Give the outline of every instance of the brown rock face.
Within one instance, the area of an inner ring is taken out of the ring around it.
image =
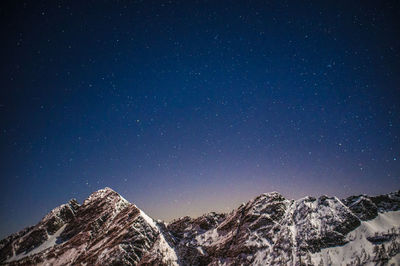
[[[159,234],[158,230],[149,224],[140,214],[140,210],[134,205],[129,203],[113,190],[107,188],[93,193],[80,207],[74,200],[67,205],[72,212],[67,211],[65,204],[57,208],[48,215],[35,227],[19,239],[13,241],[9,240],[15,246],[16,254],[11,253],[9,246],[7,256],[1,259],[8,259],[25,251],[29,251],[43,243],[60,228],[66,226],[57,238],[56,245],[36,254],[14,261],[7,261],[8,265],[30,265],[43,262],[58,265],[86,264],[91,265],[134,265],[138,263],[143,255],[152,247]]]
[[[69,203],[61,205],[53,210],[42,219],[36,226],[28,228],[18,233],[18,237],[11,237],[4,239],[0,245],[0,252],[2,260],[6,260],[14,255],[18,255],[29,252],[42,244],[52,235],[64,225],[72,221],[80,205],[73,198]]]
[[[13,234],[6,238],[0,241],[0,262],[1,262],[11,257],[15,248],[14,242],[16,241],[25,235],[32,230],[35,227],[31,226],[33,227],[28,227],[17,233]]]

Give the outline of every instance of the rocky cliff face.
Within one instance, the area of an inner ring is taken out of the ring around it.
[[[152,219],[134,205],[128,202],[113,190],[106,188],[94,193],[80,205],[74,200],[55,209],[43,218],[36,226],[30,227],[8,237],[0,242],[0,263],[7,265],[30,265],[35,264],[58,265],[301,265],[337,265],[392,262],[399,263],[400,257],[400,196],[399,192],[373,197],[362,195],[340,200],[335,197],[322,196],[318,198],[307,197],[299,200],[288,200],[276,192],[263,194],[227,214],[209,213],[197,218],[184,217],[167,224]]]
[[[49,240],[50,236],[55,234],[62,227],[73,220],[80,205],[73,199],[69,203],[61,205],[53,210],[48,214],[35,226],[27,228],[2,240],[0,243],[0,255],[2,259],[11,257],[15,254],[29,253],[35,249],[36,249]]]
[[[141,259],[159,239],[162,236],[158,227],[153,220],[143,213],[134,205],[128,202],[117,193],[109,188],[105,188],[94,193],[80,206],[74,201],[57,208],[50,213],[37,225],[20,232],[3,240],[0,247],[2,256],[1,260],[4,264],[15,265],[49,264],[57,265],[134,265],[139,263]]]
[[[378,216],[378,212],[382,212],[395,211],[400,209],[400,191],[396,191],[398,192],[390,193],[385,195],[373,196],[362,195],[349,197],[343,200],[344,204],[350,208],[350,210],[362,220],[365,221],[373,219]]]
[[[360,220],[338,199],[324,196],[317,199],[309,197],[296,201],[286,199],[276,191],[268,194],[264,194],[241,206],[226,217],[215,219],[209,230],[199,230],[197,227],[193,228],[194,221],[190,222],[185,219],[181,219],[169,225],[170,230],[179,241],[178,246],[179,253],[190,254],[190,250],[196,249],[199,253],[192,256],[183,256],[184,261],[189,259],[190,264],[196,264],[201,265],[202,260],[212,264],[223,262],[229,264],[237,263],[242,264],[281,264],[293,262],[301,256],[305,256],[308,252],[315,253],[324,248],[346,244],[345,235],[360,225]],[[194,262],[194,257],[201,260]]]

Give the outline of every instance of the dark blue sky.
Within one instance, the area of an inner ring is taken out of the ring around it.
[[[344,196],[362,193],[377,194],[397,190],[400,186],[400,9],[398,1],[53,1],[7,1],[1,3],[2,57],[0,112],[1,124],[0,237],[29,225],[36,223],[46,212],[74,197],[81,201],[93,191],[108,185],[153,217],[169,220],[184,215],[197,215],[212,210],[227,211],[261,193],[277,190],[289,198],[326,194]]]

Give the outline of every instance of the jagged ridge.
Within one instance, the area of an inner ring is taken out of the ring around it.
[[[329,265],[334,261],[338,264],[395,261],[399,260],[400,193],[398,192],[372,197],[365,195],[354,196],[341,200],[335,197],[322,196],[318,198],[308,197],[297,200],[288,200],[276,192],[263,194],[227,214],[209,213],[197,218],[183,217],[174,221],[168,225],[161,221],[155,221],[110,188],[106,188],[95,192],[80,205],[74,200],[56,208],[48,214],[35,226],[27,228],[2,240],[0,244],[0,262],[7,265],[25,265],[42,263],[61,265],[83,264],[96,265],[179,265],[283,264],[299,264],[303,263]]]

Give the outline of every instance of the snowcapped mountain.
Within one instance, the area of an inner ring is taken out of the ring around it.
[[[67,205],[61,205],[44,217],[42,221],[37,225],[10,236],[0,242],[1,258],[2,263],[12,265],[30,265],[34,264],[59,265],[132,265],[140,263],[142,258],[156,242],[162,249],[163,255],[163,262],[167,263],[176,261],[176,256],[172,249],[167,243],[157,224],[134,205],[130,203],[113,190],[106,188],[93,193],[80,206],[73,200]]]
[[[4,265],[194,265],[360,265],[390,264],[400,265],[400,191],[384,195],[372,197],[366,195],[354,196],[341,200],[335,197],[322,196],[318,198],[308,197],[297,200],[288,200],[276,192],[263,194],[227,214],[209,213],[197,218],[183,217],[168,224],[154,220],[110,188],[106,188],[93,193],[80,205],[74,200],[56,208],[44,217],[37,225],[27,228],[0,241],[0,263]]]

